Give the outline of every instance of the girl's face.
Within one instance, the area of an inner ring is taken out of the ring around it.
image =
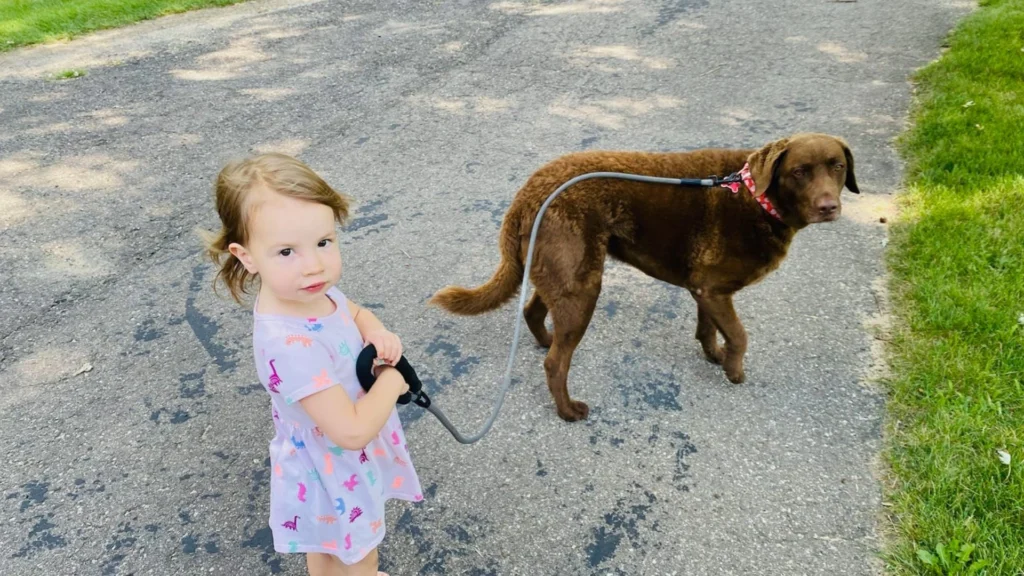
[[[249,239],[246,247],[233,243],[228,249],[240,260],[250,273],[259,275],[261,301],[274,307],[303,315],[314,304],[323,303],[322,295],[340,279],[342,264],[338,245],[333,212],[329,206],[297,199],[271,192],[263,192],[249,219]]]

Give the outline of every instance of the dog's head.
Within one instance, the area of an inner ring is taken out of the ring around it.
[[[750,155],[748,161],[758,194],[764,194],[770,190],[772,199],[785,222],[791,226],[801,228],[809,224],[836,220],[841,212],[840,194],[844,186],[852,192],[859,193],[854,171],[854,158],[849,146],[840,138],[824,134],[802,133],[770,143]]]

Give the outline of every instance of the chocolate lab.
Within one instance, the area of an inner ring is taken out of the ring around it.
[[[689,290],[698,307],[696,335],[708,360],[722,364],[730,382],[743,383],[747,336],[733,306],[733,293],[760,280],[780,265],[796,232],[809,224],[836,220],[841,212],[840,193],[844,187],[857,194],[853,155],[844,140],[824,134],[799,134],[767,144],[759,149],[707,149],[681,153],[587,151],[558,157],[535,172],[515,196],[499,231],[500,266],[489,281],[473,290],[450,285],[436,293],[430,301],[456,314],[473,315],[493,310],[514,296],[521,283],[531,230],[539,207],[556,188],[573,177],[589,172],[608,171],[677,178],[694,178],[740,174],[743,182],[727,187],[700,188],[643,183],[614,179],[593,179],[573,185],[550,204],[538,232],[531,278],[536,290],[524,310],[525,321],[541,346],[550,347],[544,362],[548,385],[560,417],[569,422],[587,418],[588,405],[570,398],[566,381],[572,356],[588,327],[601,289],[603,265],[607,255],[631,265],[653,277]],[[553,319],[553,335],[544,325],[549,311]],[[717,341],[719,331],[725,339],[724,351]]]

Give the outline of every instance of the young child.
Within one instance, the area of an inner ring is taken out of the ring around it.
[[[305,553],[310,576],[378,576],[378,546],[385,534],[384,505],[387,498],[422,501],[420,482],[413,467],[395,404],[408,387],[393,365],[402,357],[402,343],[368,310],[350,302],[336,286],[342,267],[335,224],[343,224],[348,215],[348,201],[303,163],[283,154],[264,154],[225,166],[216,179],[215,192],[222,230],[208,238],[208,254],[220,268],[218,276],[238,302],[256,284],[258,289],[254,309],[253,343],[257,374],[270,395],[275,435],[270,443],[271,477],[270,525],[278,553]],[[373,343],[379,355],[378,379],[368,394],[362,391],[355,374],[355,360],[364,345]]]

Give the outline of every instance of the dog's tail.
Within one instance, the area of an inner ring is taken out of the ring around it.
[[[499,247],[501,258],[498,268],[487,282],[477,288],[467,288],[456,286],[449,286],[440,290],[430,299],[429,303],[438,305],[455,314],[464,315],[476,315],[496,309],[515,295],[523,278],[524,266],[520,256],[519,221],[517,211],[511,210],[506,214],[499,235]]]

